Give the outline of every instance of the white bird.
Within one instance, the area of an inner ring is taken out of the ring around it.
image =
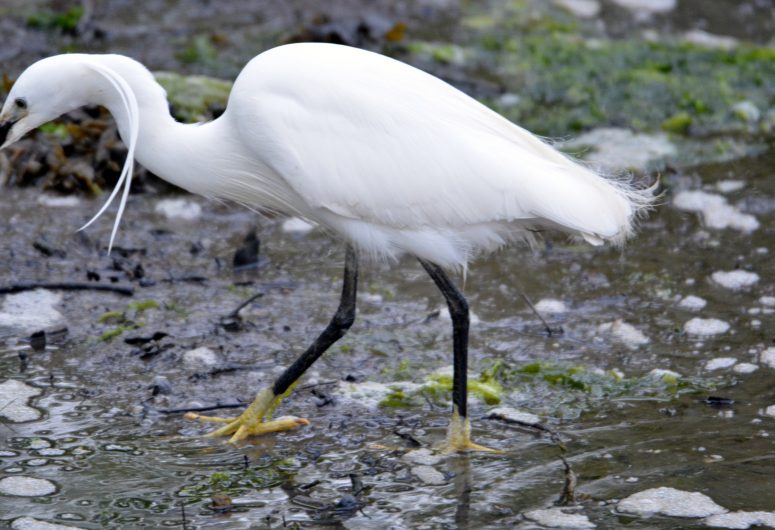
[[[253,58],[236,79],[224,114],[204,124],[179,124],[170,115],[165,91],[142,64],[121,55],[64,54],[40,60],[22,73],[13,86],[0,114],[0,148],[7,146],[32,129],[80,106],[99,104],[108,107],[129,150],[119,181],[106,203],[87,225],[100,216],[122,188],[123,192],[110,241],[112,247],[131,181],[134,159],[161,178],[202,196],[233,201],[257,210],[277,211],[314,221],[341,237],[347,244],[343,289],[339,307],[329,326],[298,359],[237,418],[225,420],[226,425],[210,434],[231,436],[231,441],[296,425],[269,420],[272,411],[308,367],[350,328],[354,320],[359,256],[392,260],[405,253],[416,256],[444,295],[452,316],[454,361],[453,412],[446,443],[446,450],[483,449],[471,442],[467,408],[467,350],[469,317],[466,300],[443,270],[464,270],[475,255],[530,236],[532,229],[550,227],[576,235],[595,245],[607,242],[620,243],[633,232],[634,219],[653,201],[653,189],[637,189],[623,180],[603,176],[561,154],[545,142],[432,75],[398,61],[374,53],[338,45],[306,43],[276,47]]]

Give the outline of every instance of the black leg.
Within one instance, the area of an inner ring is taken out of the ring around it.
[[[324,352],[347,332],[355,320],[358,271],[358,263],[356,254],[352,247],[348,245],[346,253],[343,287],[339,306],[333,318],[324,330],[302,355],[298,357],[294,363],[285,370],[275,382],[272,389],[275,396],[282,396]]]
[[[446,299],[453,325],[453,344],[454,360],[453,387],[452,394],[453,402],[461,418],[465,419],[467,415],[467,369],[468,353],[469,309],[468,304],[462,293],[458,290],[443,270],[438,266],[425,260],[419,259],[421,264],[433,280]]]

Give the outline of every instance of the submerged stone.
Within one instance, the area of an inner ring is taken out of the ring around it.
[[[26,404],[27,400],[43,393],[40,389],[28,385],[21,381],[10,379],[0,384],[0,416],[4,417],[13,422],[20,422],[31,421],[39,419],[42,414],[38,409],[31,407]]]
[[[775,368],[775,347],[769,347],[761,352],[760,357],[760,362],[771,368]]]
[[[673,200],[673,205],[678,209],[702,214],[703,223],[710,228],[717,229],[733,228],[745,233],[753,232],[759,228],[759,222],[754,216],[742,213],[736,208],[729,204],[726,198],[720,195],[709,193],[699,190],[685,190],[676,194]]]
[[[447,480],[443,474],[434,468],[428,465],[419,465],[411,469],[412,474],[414,475],[424,483],[430,485],[440,485],[446,483]]]
[[[65,525],[55,524],[25,516],[14,520],[10,527],[14,530],[83,530],[82,528]]]
[[[24,476],[13,476],[0,479],[0,494],[13,496],[36,497],[50,495],[56,491],[56,486],[48,480]]]
[[[732,367],[737,361],[737,359],[730,357],[720,357],[712,359],[706,363],[705,368],[706,370],[710,371]]]
[[[429,449],[425,448],[420,448],[422,449],[413,450],[406,453],[402,458],[404,460],[410,463],[427,466],[431,466],[439,463],[443,458]]]
[[[510,407],[499,407],[489,411],[488,417],[493,418],[498,418],[518,423],[529,424],[538,424],[541,420],[537,415]]]
[[[660,161],[677,153],[676,147],[664,133],[647,134],[641,133],[635,133],[628,129],[616,128],[598,128],[577,137],[563,144],[564,149],[577,150],[587,147],[591,148],[589,153],[584,153],[584,159],[590,163],[610,169],[646,169],[655,162]]]
[[[711,336],[725,333],[730,330],[730,326],[727,322],[713,318],[706,319],[702,318],[694,318],[685,323],[684,330],[688,334],[700,336]]]
[[[633,326],[620,319],[613,322],[602,324],[598,326],[598,333],[609,334],[629,348],[634,349],[638,347],[649,343],[650,339],[642,332]]]
[[[43,329],[63,326],[65,322],[63,315],[54,307],[61,302],[61,295],[53,291],[42,289],[33,290],[5,296],[0,313],[0,329],[8,328],[14,333],[32,333]]]
[[[698,492],[688,492],[669,487],[660,487],[646,490],[636,493],[620,501],[617,505],[617,511],[643,516],[663,515],[675,517],[705,517],[726,512],[725,508],[715,503],[710,497]]]
[[[555,3],[559,6],[567,10],[574,15],[580,18],[593,18],[597,16],[601,10],[601,6],[599,0],[555,0]]]
[[[677,6],[677,0],[610,0],[615,4],[619,6],[633,11],[650,14],[655,13],[662,13],[672,11]]]
[[[525,517],[545,527],[554,528],[577,529],[589,529],[596,528],[596,525],[590,521],[586,515],[579,513],[567,513],[574,508],[564,508],[557,507],[553,508],[529,511],[524,513]]]
[[[731,271],[719,271],[712,273],[711,278],[717,284],[723,287],[733,290],[741,290],[749,287],[755,284],[759,281],[759,275],[753,272],[741,270],[735,270]]]
[[[692,295],[688,295],[679,301],[678,305],[680,308],[692,311],[697,311],[703,309],[707,305],[707,301],[700,297]]]
[[[759,369],[758,365],[750,363],[737,363],[733,368],[733,372],[741,374],[749,374],[754,372]]]
[[[556,314],[560,314],[569,311],[566,305],[563,301],[555,299],[540,299],[535,305],[536,310],[541,313]]]
[[[182,199],[163,199],[157,202],[154,209],[156,213],[160,214],[169,219],[185,220],[186,221],[195,220],[201,216],[201,206],[192,200]]]
[[[291,217],[284,220],[281,227],[283,232],[301,234],[306,233],[314,229],[316,225],[297,217]]]
[[[754,526],[775,527],[775,512],[768,512],[760,511],[748,512],[740,511],[714,515],[705,519],[704,522],[707,526],[713,527],[735,529],[746,529]]]

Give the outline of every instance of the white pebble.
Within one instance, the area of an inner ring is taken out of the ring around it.
[[[283,221],[281,228],[283,232],[290,233],[303,234],[308,232],[314,229],[316,225],[297,217],[291,217]]]
[[[633,326],[620,319],[613,322],[602,324],[598,326],[598,333],[607,333],[621,342],[626,346],[633,349],[650,342],[649,338],[639,330]]]
[[[703,223],[710,228],[717,229],[734,228],[747,234],[759,228],[759,222],[754,216],[742,213],[736,208],[730,205],[725,197],[697,190],[691,191],[682,191],[676,194],[673,201],[674,206],[681,210],[699,213],[702,215]]]
[[[663,379],[667,378],[672,379],[678,379],[683,376],[679,373],[671,370],[655,368],[650,371],[647,375],[647,377]]]
[[[199,370],[209,368],[219,363],[218,355],[214,351],[207,347],[201,347],[185,352],[183,355],[183,361],[186,368],[190,370]]]
[[[746,185],[746,182],[742,180],[723,180],[716,183],[716,187],[720,192],[725,193],[729,193],[743,189]]]
[[[754,372],[759,369],[758,365],[750,363],[738,363],[733,368],[733,372],[741,374],[749,374]]]
[[[47,194],[42,194],[37,198],[37,202],[42,205],[49,207],[64,208],[74,207],[80,205],[80,200],[76,195],[62,196],[49,195]]]
[[[29,399],[43,393],[40,389],[30,386],[21,381],[10,379],[0,384],[0,415],[14,422],[21,422],[37,420],[42,416],[40,411],[26,404]]]
[[[698,492],[689,492],[667,487],[660,487],[646,490],[636,493],[620,501],[617,505],[617,510],[621,512],[630,513],[647,517],[658,514],[675,517],[705,517],[726,512],[725,508],[717,504],[709,497]]]
[[[764,411],[764,415],[766,415],[771,417],[775,417],[775,405],[770,405],[772,406],[768,406]]]
[[[177,219],[189,221],[196,219],[201,216],[201,207],[196,203],[190,200],[189,199],[163,199],[158,201],[155,207],[155,212],[164,216],[169,219]]]
[[[737,361],[737,359],[730,357],[720,357],[711,360],[706,363],[705,368],[706,370],[710,371],[732,367]]]
[[[741,270],[735,270],[731,271],[720,271],[714,272],[711,276],[712,280],[717,284],[723,287],[733,290],[741,290],[751,286],[759,281],[759,275],[752,272]]]
[[[671,11],[676,8],[677,0],[612,0],[613,3],[630,10],[643,13],[661,13]]]
[[[726,322],[715,318],[706,319],[700,318],[694,318],[685,323],[684,329],[688,334],[700,336],[708,336],[726,333],[730,329],[730,325]]]
[[[434,485],[440,485],[446,483],[446,479],[444,475],[433,467],[426,465],[420,465],[412,468],[411,472],[425,484]]]
[[[683,309],[694,311],[701,310],[707,305],[707,301],[700,297],[692,295],[688,295],[679,301],[678,306]]]
[[[24,476],[13,476],[0,479],[0,493],[13,496],[35,497],[48,495],[56,492],[56,486],[51,482],[47,480]]]
[[[0,328],[10,328],[21,334],[27,334],[47,328],[61,326],[66,322],[64,317],[56,308],[62,298],[60,293],[42,289],[8,295],[4,297],[2,308],[0,308]]]
[[[771,306],[775,306],[775,296],[763,296],[759,298],[759,302],[763,305],[773,307]]]
[[[596,528],[596,525],[590,521],[586,515],[579,513],[568,513],[575,508],[565,508],[555,507],[553,508],[529,511],[522,514],[527,518],[545,527],[552,528],[577,529],[591,529]]]
[[[402,458],[406,461],[410,463],[426,466],[431,466],[439,463],[443,459],[438,455],[434,454],[430,449],[422,448],[421,449],[413,450],[406,453]]]
[[[759,358],[760,362],[766,365],[771,368],[775,368],[775,347],[770,347],[762,351]]]
[[[560,314],[569,311],[566,305],[563,301],[555,299],[540,299],[535,305],[536,310],[540,313],[555,314]]]
[[[566,9],[574,15],[580,18],[593,18],[597,16],[600,11],[601,6],[598,0],[555,0],[555,3]]]
[[[775,527],[775,512],[766,512],[762,511],[748,512],[740,511],[714,515],[705,519],[704,522],[707,526],[732,529],[747,529],[752,526]]]
[[[507,421],[528,424],[538,424],[541,420],[537,415],[510,407],[499,407],[489,411],[488,416],[489,417],[501,418]]]
[[[11,525],[11,529],[16,530],[83,530],[79,527],[76,527],[51,523],[25,516],[15,519]]]

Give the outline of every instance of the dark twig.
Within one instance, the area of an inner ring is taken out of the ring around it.
[[[132,296],[134,293],[134,289],[128,286],[91,283],[71,282],[26,282],[0,287],[0,294],[9,294],[38,289],[61,290],[85,290],[106,291],[113,292],[127,296]]]
[[[198,407],[179,408],[173,409],[157,409],[152,407],[148,407],[151,411],[163,414],[178,414],[190,412],[205,412],[214,410],[239,408],[247,406],[244,402],[240,402],[236,403],[231,403],[221,404],[219,403],[215,405]]]
[[[546,332],[549,337],[556,335],[562,335],[564,331],[561,327],[556,328],[552,328],[541,314],[534,305],[527,295],[523,293],[520,293],[521,297],[523,298],[526,303],[543,324]]]
[[[242,303],[224,318],[237,318],[240,311],[257,299],[264,296],[264,292],[258,292]]]

